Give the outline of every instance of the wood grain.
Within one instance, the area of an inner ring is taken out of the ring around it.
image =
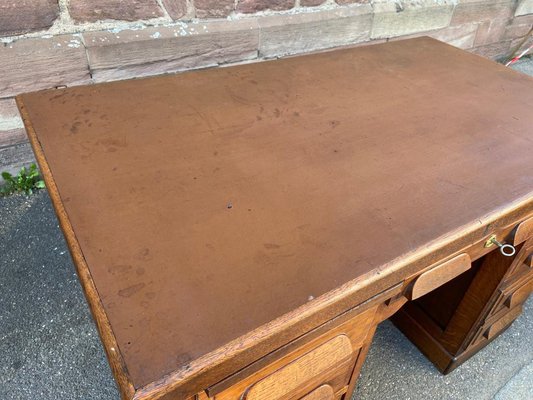
[[[529,218],[519,224],[515,232],[513,239],[513,243],[515,246],[527,240],[528,239],[533,237],[533,218]]]
[[[514,292],[506,299],[505,304],[509,309],[512,309],[518,305],[524,303],[527,299],[533,290],[533,278],[532,278]]]
[[[355,362],[359,357],[359,350],[368,338],[369,331],[373,332],[375,328],[375,316],[378,306],[376,305],[348,320],[330,328],[322,335],[298,347],[293,351],[269,362],[263,369],[248,375],[241,381],[222,391],[216,385],[208,389],[208,393],[217,400],[231,400],[240,399],[244,393],[253,393],[257,390],[261,393],[276,393],[280,399],[289,396],[294,396],[296,391],[300,391],[325,383],[332,384],[336,391],[348,384]],[[285,384],[276,382],[276,374],[283,370],[283,376],[290,376],[292,381]],[[326,353],[335,354],[343,358],[331,363]],[[312,368],[319,368],[322,372],[310,372],[300,375],[308,366]],[[299,385],[295,385],[295,380],[305,380]],[[255,385],[260,385],[258,389],[252,390]],[[320,357],[322,361],[316,362],[316,357]],[[227,387],[223,382],[221,387]],[[348,344],[350,349],[348,354]]]
[[[349,366],[350,362],[354,355],[354,349],[352,348],[350,339],[344,335],[339,335],[316,348],[291,363],[253,385],[247,392],[244,397],[246,400],[287,399],[291,393],[306,385],[308,381],[318,376],[323,375],[329,370],[335,368],[339,368],[343,365]]]
[[[471,261],[469,255],[463,253],[435,267],[430,270],[425,272],[418,277],[414,283],[411,289],[407,294],[408,300],[414,300],[433,290],[456,277],[467,270],[471,267]]]
[[[355,328],[355,335],[350,333],[350,337],[357,339],[356,344],[357,347],[362,340],[365,343],[372,338],[377,322],[372,322],[382,320],[375,316],[380,309],[380,305],[387,301],[387,299],[396,298],[399,294],[401,290],[401,285],[396,285],[371,298],[362,304],[344,313],[299,337],[242,369],[223,380],[207,388],[209,395],[214,396],[241,381],[288,355],[293,355],[302,354],[308,344],[312,342],[317,344],[316,340],[324,340],[334,337],[335,332],[352,332]],[[344,330],[343,326],[348,326],[352,328]]]
[[[335,395],[334,391],[332,387],[328,385],[322,385],[307,395],[301,398],[301,400],[331,400],[335,399]]]
[[[521,313],[523,308],[519,305],[511,310],[487,329],[484,334],[484,337],[490,340],[494,337],[504,329],[510,325]]]

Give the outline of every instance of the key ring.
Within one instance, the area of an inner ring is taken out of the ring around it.
[[[496,239],[496,235],[492,235],[485,243],[485,247],[489,247],[495,244],[499,247],[500,252],[503,256],[510,257],[516,254],[516,248],[513,246],[509,244],[504,244],[500,242]]]

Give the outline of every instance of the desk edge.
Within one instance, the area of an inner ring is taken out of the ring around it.
[[[126,400],[156,400],[167,394],[187,398],[243,368],[277,348],[295,339],[304,332],[313,329],[375,295],[393,286],[400,274],[406,276],[413,273],[423,265],[427,266],[439,259],[460,250],[464,243],[475,241],[486,234],[490,225],[496,223],[517,223],[533,213],[532,192],[504,208],[495,210],[477,221],[471,221],[456,230],[375,269],[256,329],[142,387],[135,388],[95,285],[61,198],[43,150],[24,104],[23,95],[18,95],[16,99],[27,133],[49,193],[62,230],[64,234],[89,306],[99,332],[110,365],[118,385],[121,397]]]

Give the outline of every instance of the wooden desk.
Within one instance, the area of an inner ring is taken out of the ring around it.
[[[531,251],[533,247],[533,79],[427,37],[267,62],[152,78],[37,92],[19,96],[17,100],[123,399],[303,399],[349,399],[377,324],[397,312],[395,322],[441,370],[448,372],[494,338],[520,314],[521,306],[531,291]],[[518,248],[516,257],[502,257],[496,245],[484,246],[491,235]]]

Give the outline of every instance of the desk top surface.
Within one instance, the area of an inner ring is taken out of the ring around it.
[[[533,187],[533,80],[509,69],[428,38],[421,38],[267,62],[159,77],[31,93],[18,98],[28,128],[35,134],[50,172],[46,183],[56,182],[58,194],[85,260],[134,386],[138,388],[181,368],[233,340],[297,308],[317,302],[322,295],[345,284],[379,272],[386,274],[386,265],[466,227],[483,222],[485,216],[515,207],[531,198]]]

